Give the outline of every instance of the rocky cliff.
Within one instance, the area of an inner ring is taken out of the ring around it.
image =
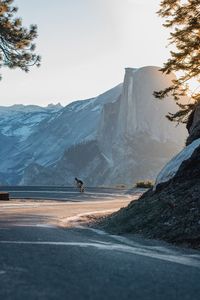
[[[131,184],[140,179],[154,179],[157,173],[171,157],[183,147],[186,132],[183,126],[176,126],[165,118],[166,113],[176,111],[176,105],[170,97],[164,101],[156,100],[153,96],[153,91],[169,86],[174,77],[173,75],[163,76],[158,67],[145,67],[138,69],[126,68],[124,82],[95,98],[87,100],[74,102],[65,107],[52,110],[51,106],[47,109],[40,108],[38,112],[34,109],[26,112],[22,109],[23,113],[14,120],[11,113],[4,123],[0,123],[1,140],[7,139],[6,147],[1,147],[0,157],[1,161],[0,165],[7,182],[11,184],[58,185],[72,185],[74,176],[80,177],[89,185],[98,185]]]

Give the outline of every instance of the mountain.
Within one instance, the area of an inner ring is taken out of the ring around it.
[[[169,98],[164,101],[156,100],[153,96],[153,91],[162,89],[170,85],[171,81],[175,78],[174,75],[164,75],[160,72],[158,67],[145,67],[138,69],[126,68],[124,82],[95,98],[74,102],[63,108],[59,105],[55,107],[51,105],[45,108],[33,106],[29,107],[17,106],[6,108],[0,106],[0,142],[1,146],[0,153],[0,161],[1,173],[8,184],[45,185],[72,185],[74,177],[80,177],[89,185],[111,185],[124,183],[131,184],[140,179],[154,179],[157,173],[171,157],[183,147],[186,134],[184,126],[177,126],[166,119],[165,115],[169,112],[175,112],[177,108],[173,100]]]
[[[0,106],[0,174],[0,183],[5,184],[18,184],[22,178],[24,169],[34,157],[31,150],[31,144],[28,148],[27,142],[30,136],[32,136],[38,129],[40,124],[45,120],[55,115],[63,107],[59,105],[53,105],[50,107],[42,107],[34,105],[15,105],[8,107]]]

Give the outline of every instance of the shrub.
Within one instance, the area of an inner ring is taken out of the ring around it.
[[[127,187],[125,184],[117,184],[115,187],[119,189],[123,189]]]
[[[154,183],[153,181],[149,180],[144,180],[142,181],[143,180],[139,181],[135,184],[135,187],[140,188],[149,188],[153,187]]]

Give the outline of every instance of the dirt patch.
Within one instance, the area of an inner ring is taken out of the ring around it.
[[[105,218],[111,215],[114,211],[114,210],[111,212],[104,212],[106,211],[95,213],[96,214],[89,213],[81,215],[78,215],[74,218],[68,218],[60,221],[59,225],[62,227],[66,228],[79,227],[83,226],[84,227],[98,228],[98,224]]]

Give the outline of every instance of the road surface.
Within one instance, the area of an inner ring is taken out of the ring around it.
[[[40,187],[32,186],[1,186],[0,191],[9,192],[11,198],[13,199],[17,198],[17,199],[21,198],[32,199],[46,199],[70,201],[83,201],[100,199],[105,200],[109,199],[113,199],[113,195],[115,195],[115,199],[123,196],[127,189],[105,188],[86,187],[85,193],[80,193],[78,189],[74,187],[67,187],[55,186],[51,187],[47,186]],[[135,189],[135,193],[145,191],[141,189]]]
[[[76,221],[80,216],[89,213],[109,212],[125,205],[130,201],[130,196],[122,195],[115,200],[115,194],[108,199],[104,199],[97,192],[95,201],[73,202],[67,201],[12,200],[8,202],[0,202],[0,299],[10,300],[37,299],[73,299],[80,300],[84,299],[99,300],[116,299],[157,300],[200,300],[200,255],[197,251],[181,249],[156,241],[151,241],[136,237],[130,238],[110,235],[100,231],[82,227],[72,227],[79,223],[70,224],[70,220]]]

